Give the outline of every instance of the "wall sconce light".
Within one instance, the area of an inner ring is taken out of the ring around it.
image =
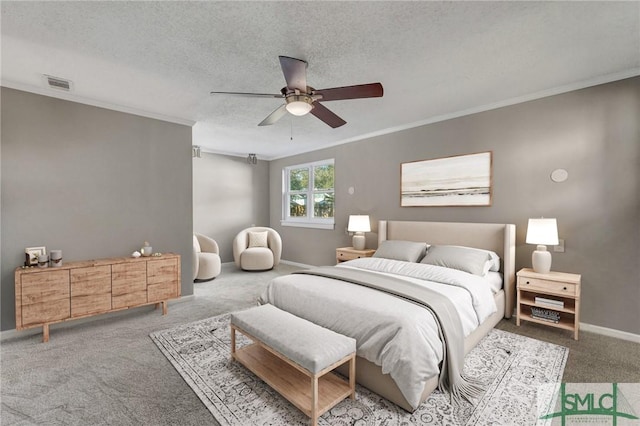
[[[257,161],[257,157],[255,153],[249,153],[247,159],[247,163],[251,164],[256,165],[258,160]]]
[[[195,158],[201,158],[201,150],[200,146],[192,146],[192,157]]]

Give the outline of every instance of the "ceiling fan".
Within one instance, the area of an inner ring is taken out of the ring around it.
[[[346,124],[344,120],[325,107],[321,102],[352,99],[379,97],[383,97],[383,88],[381,83],[374,83],[341,87],[317,90],[307,85],[306,76],[306,69],[308,65],[306,61],[285,56],[279,56],[281,66],[287,85],[281,89],[279,94],[225,92],[211,91],[212,95],[221,94],[268,98],[277,98],[284,99],[285,103],[269,114],[258,126],[272,125],[284,116],[288,112],[297,116],[301,116],[310,113],[324,122],[332,128],[336,128]]]

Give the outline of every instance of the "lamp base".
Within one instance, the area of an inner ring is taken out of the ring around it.
[[[547,249],[546,245],[538,245],[536,249],[532,255],[532,264],[534,272],[539,273],[546,274],[550,272],[552,262],[552,258],[551,254]]]
[[[352,240],[353,248],[357,250],[364,250],[365,248],[365,237],[363,233],[356,232],[353,236]]]

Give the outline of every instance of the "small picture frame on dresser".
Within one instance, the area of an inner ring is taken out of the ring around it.
[[[25,266],[34,266],[38,264],[38,256],[46,254],[46,247],[32,247],[30,248],[25,248]]]

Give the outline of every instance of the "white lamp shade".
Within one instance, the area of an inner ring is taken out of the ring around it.
[[[370,224],[370,220],[368,215],[350,215],[348,225],[348,232],[370,232],[371,230]]]
[[[557,222],[555,218],[540,218],[536,219],[529,219],[526,238],[526,244],[549,245],[558,245],[559,243],[558,239]]]

